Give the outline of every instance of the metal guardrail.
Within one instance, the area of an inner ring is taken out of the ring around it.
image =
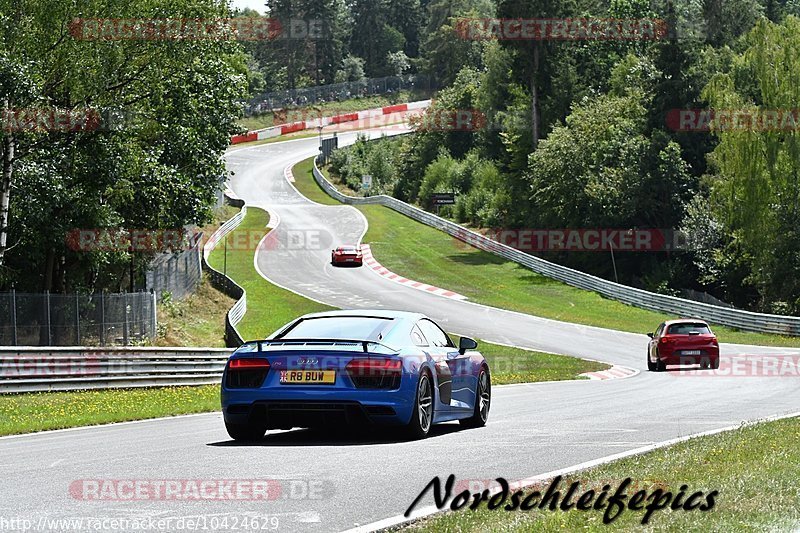
[[[13,393],[163,386],[180,386],[218,384],[231,350],[227,349],[130,347],[111,348],[55,347],[44,349],[40,347],[0,347],[0,393]]]
[[[383,195],[360,198],[343,195],[324,176],[319,169],[315,159],[313,171],[314,178],[328,194],[339,201],[348,205],[367,204],[378,204],[388,207],[422,223],[442,231],[475,247],[525,266],[535,272],[575,287],[596,292],[603,296],[640,308],[687,317],[699,317],[713,323],[748,331],[795,336],[800,336],[800,317],[766,314],[728,308],[651,292],[613,282],[538,258],[486,237],[445,219],[389,196]]]
[[[217,289],[238,301],[233,306],[226,314],[225,337],[227,347],[237,347],[245,342],[236,327],[241,321],[247,309],[247,298],[246,291],[232,279],[210,266],[207,260],[211,252],[222,239],[240,225],[246,214],[247,208],[242,201],[233,201],[234,206],[238,204],[242,209],[236,215],[224,223],[209,239],[204,245],[202,261],[204,270],[208,273],[211,284]]]

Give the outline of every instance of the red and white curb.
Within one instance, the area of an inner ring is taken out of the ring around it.
[[[431,104],[431,100],[424,100],[349,113],[328,117],[324,117],[278,125],[268,128],[248,132],[244,134],[231,136],[231,145],[268,139],[287,135],[293,133],[323,127],[351,122],[365,121],[367,126],[381,126],[386,125],[379,122],[373,123],[375,119],[400,113],[425,109]]]
[[[361,245],[364,264],[374,272],[388,279],[405,286],[447,298],[457,300],[466,300],[466,297],[455,292],[405,278],[388,270],[379,263],[373,256],[371,250],[370,245],[366,244]]]
[[[612,368],[602,371],[585,373],[580,376],[586,376],[591,380],[599,380],[622,379],[634,376],[640,373],[638,370],[622,366],[612,366]]]
[[[292,169],[294,165],[293,164],[287,166],[284,171],[284,175],[287,180],[291,183],[295,183],[295,178],[293,174]]]

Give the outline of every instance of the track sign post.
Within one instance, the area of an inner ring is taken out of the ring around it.
[[[365,191],[369,190],[372,186],[372,176],[370,175],[362,175],[362,190]]]
[[[455,205],[455,193],[433,193],[431,196],[431,202],[435,207],[436,213],[438,216],[440,206],[445,205]]]
[[[321,136],[320,139],[321,164],[327,164],[330,158],[332,151],[338,148],[338,138],[335,132],[332,138],[323,139]]]

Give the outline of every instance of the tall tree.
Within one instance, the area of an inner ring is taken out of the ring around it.
[[[750,280],[758,287],[762,297],[762,307],[777,301],[785,304],[771,309],[780,312],[800,312],[800,265],[797,260],[797,251],[800,247],[800,133],[795,110],[800,108],[800,29],[800,19],[789,15],[780,25],[762,19],[746,37],[746,50],[736,58],[732,72],[716,75],[702,93],[713,108],[720,110],[737,110],[741,113],[749,113],[754,120],[734,123],[718,121],[711,126],[720,142],[710,157],[715,173],[712,198],[716,216],[722,223],[738,254],[749,259],[751,271]]]
[[[27,131],[4,135],[4,146],[12,145],[14,158],[9,230],[13,242],[5,254],[6,279],[29,289],[122,288],[131,264],[142,267],[150,258],[145,254],[108,252],[80,253],[67,247],[67,236],[72,229],[109,227],[166,229],[207,221],[226,170],[222,159],[247,82],[244,57],[236,43],[222,40],[107,40],[79,39],[70,33],[70,23],[76,15],[72,4],[30,0],[19,1],[1,0],[0,13],[4,14],[0,46],[3,97],[13,109],[36,108],[61,113],[100,110],[104,116],[100,129]],[[219,18],[227,16],[227,9],[214,2],[174,1],[167,3],[134,0],[123,4],[102,2],[81,14],[87,18],[104,16],[112,6],[119,18]],[[7,61],[13,51],[14,62]],[[5,157],[13,153],[4,148]]]
[[[552,46],[546,41],[535,39],[525,41],[509,40],[500,41],[502,45],[514,49],[518,52],[519,66],[514,73],[526,80],[525,84],[530,91],[532,148],[536,150],[541,135],[540,94],[544,80],[541,79],[542,63],[547,61],[548,50]],[[497,17],[501,19],[549,19],[559,17],[564,17],[571,14],[574,6],[571,1],[543,0],[533,3],[527,0],[497,0]]]

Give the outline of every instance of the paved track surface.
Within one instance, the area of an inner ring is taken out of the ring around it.
[[[330,242],[357,242],[365,231],[365,219],[352,207],[315,205],[299,195],[283,176],[285,166],[317,152],[316,138],[231,151],[227,157],[234,191],[252,205],[268,209],[280,222],[275,230],[283,243],[291,232],[321,231],[323,244],[316,249],[277,246],[258,254],[257,264],[268,279],[312,298],[344,308],[394,308],[425,312],[451,331],[493,341],[602,360],[643,370],[638,376],[624,380],[550,383],[496,387],[488,426],[464,431],[456,424],[439,425],[425,442],[400,442],[391,435],[329,435],[308,431],[270,432],[260,444],[236,445],[226,437],[220,413],[20,437],[0,440],[0,461],[5,479],[0,494],[0,516],[29,518],[35,523],[43,517],[127,517],[155,518],[205,517],[206,523],[215,520],[274,516],[281,531],[338,531],[401,514],[433,475],[456,474],[459,479],[519,479],[671,439],[763,417],[800,411],[800,381],[795,377],[729,377],[700,372],[671,371],[657,374],[645,372],[646,336],[558,322],[434,296],[394,283],[367,269],[334,269],[328,265]],[[255,479],[282,479],[283,491],[276,501],[84,501],[69,495],[70,484],[79,479]],[[767,364],[780,354],[799,354],[798,350],[722,345],[723,356],[735,360],[757,353]],[[343,144],[354,141],[352,133],[340,136]],[[305,486],[320,494],[304,498]]]

